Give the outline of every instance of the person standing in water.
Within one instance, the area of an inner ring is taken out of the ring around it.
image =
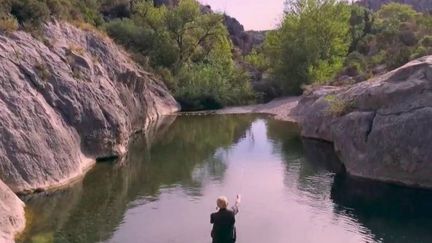
[[[227,209],[228,205],[228,199],[224,196],[218,197],[216,203],[218,208],[219,208],[218,212],[212,213],[210,217],[210,222],[213,226],[211,233],[212,243],[234,243],[236,240],[235,217],[235,215],[239,212],[238,207],[240,203],[241,199],[240,195],[237,195],[236,201],[234,205],[231,210]]]

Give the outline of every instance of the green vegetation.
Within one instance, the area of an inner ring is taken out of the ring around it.
[[[255,97],[250,87],[247,75],[235,66],[232,53],[232,45],[221,15],[212,13],[206,14],[201,13],[199,4],[193,0],[182,0],[176,8],[170,9],[164,6],[155,8],[152,2],[142,2],[134,6],[131,18],[112,21],[106,25],[106,29],[110,36],[125,46],[136,55],[141,64],[146,65],[161,73],[178,101],[182,104],[183,108],[188,110],[197,109],[219,108],[225,105],[239,104],[246,103]]]
[[[244,59],[257,69],[270,74],[270,82],[280,91],[279,95],[290,94],[298,94],[302,92],[303,86],[311,84],[336,84],[340,81],[355,82],[362,81],[400,66],[413,59],[426,55],[432,54],[432,14],[417,12],[407,5],[393,3],[385,5],[377,12],[373,12],[358,5],[334,0],[290,0],[286,3],[289,7],[279,28],[268,33],[264,44]]]
[[[347,55],[350,42],[349,34],[349,22],[350,12],[349,5],[335,0],[298,0],[289,2],[290,9],[288,9],[280,28],[269,33],[263,47],[265,54],[269,56],[270,67],[270,71],[276,84],[283,93],[292,93],[297,94],[301,93],[302,85],[314,82],[321,82],[332,79],[343,66],[344,59]]]
[[[152,0],[3,0],[0,4],[0,32],[11,32],[20,28],[37,35],[43,23],[52,19],[62,19],[68,21],[85,30],[104,32],[126,48],[134,59],[145,68],[160,75],[184,109],[189,110],[220,108],[226,105],[246,104],[253,101],[258,97],[271,98],[278,95],[300,94],[305,86],[313,84],[347,84],[364,80],[402,65],[410,60],[426,55],[432,54],[432,18],[430,14],[417,12],[407,5],[393,3],[385,5],[375,13],[358,5],[336,0],[286,0],[287,8],[283,19],[278,29],[268,32],[264,43],[244,57],[237,53],[231,41],[222,15],[215,13],[203,13],[198,2],[194,0],[183,0],[175,7],[155,6]],[[250,77],[265,77],[263,81],[255,84],[255,89],[261,91],[258,95],[252,90]],[[251,72],[250,76],[245,69]]]
[[[165,6],[155,7],[152,0],[4,0],[0,5],[0,31],[8,32],[16,30],[19,26],[25,30],[36,34],[44,22],[48,21],[53,18],[66,20],[85,30],[97,29],[105,32],[117,42],[126,47],[137,62],[147,69],[159,74],[165,80],[167,85],[184,109],[190,110],[219,108],[226,105],[243,104],[249,103],[255,99],[255,95],[250,85],[249,76],[240,68],[236,67],[232,51],[233,47],[221,14],[209,13],[202,13],[198,2],[194,0],[181,0],[178,6],[170,8]]]
[[[41,63],[37,63],[34,68],[35,68],[37,74],[42,81],[46,81],[49,80],[50,76],[50,72],[48,70],[47,66]]]
[[[341,98],[334,95],[328,95],[324,97],[324,98],[327,102],[329,106],[327,111],[330,115],[337,116],[341,116],[348,113],[353,110],[353,109],[355,105],[354,101]]]

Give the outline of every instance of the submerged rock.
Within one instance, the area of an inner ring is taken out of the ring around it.
[[[347,172],[352,175],[360,177],[393,182],[422,187],[432,187],[432,133],[429,128],[432,123],[432,55],[411,62],[400,68],[376,78],[347,87],[322,87],[304,96],[293,112],[302,127],[302,133],[303,137],[325,140],[333,143],[338,156],[344,164]]]

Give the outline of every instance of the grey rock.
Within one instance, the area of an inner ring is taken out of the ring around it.
[[[0,242],[6,243],[10,242],[14,242],[14,235],[23,230],[25,226],[24,209],[24,203],[3,183],[0,179]]]
[[[0,242],[14,241],[14,235],[23,230],[25,222],[23,204],[14,193],[27,193],[64,185],[82,176],[95,162],[99,158],[121,156],[126,153],[130,135],[138,131],[146,131],[163,116],[177,111],[179,107],[162,82],[153,75],[139,68],[122,49],[118,47],[108,38],[94,30],[81,30],[69,24],[56,22],[44,25],[42,41],[24,32],[16,32],[6,35],[0,33],[0,200]]]
[[[432,121],[432,55],[411,62],[397,69],[376,78],[346,87],[322,87],[303,96],[293,113],[302,127],[302,136],[332,142],[338,156],[344,164],[348,173],[354,176],[415,186],[432,188],[432,133],[429,128]]]
[[[134,64],[124,51],[115,45],[110,39],[95,31],[85,31],[65,23],[49,23],[44,27],[44,41],[39,41],[27,33],[17,32],[7,35],[0,35],[0,52],[3,56],[0,60],[0,134],[0,178],[15,192],[26,192],[60,186],[81,175],[94,164],[96,159],[114,156],[120,156],[125,153],[130,133],[144,129],[153,121],[164,115],[178,110],[178,106],[163,84],[153,75],[144,71]]]

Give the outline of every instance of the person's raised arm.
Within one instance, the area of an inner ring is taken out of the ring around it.
[[[234,206],[233,205],[232,209],[234,213],[235,214],[236,214],[240,211],[239,210],[238,208],[241,201],[241,196],[239,193],[236,198],[236,200]]]

